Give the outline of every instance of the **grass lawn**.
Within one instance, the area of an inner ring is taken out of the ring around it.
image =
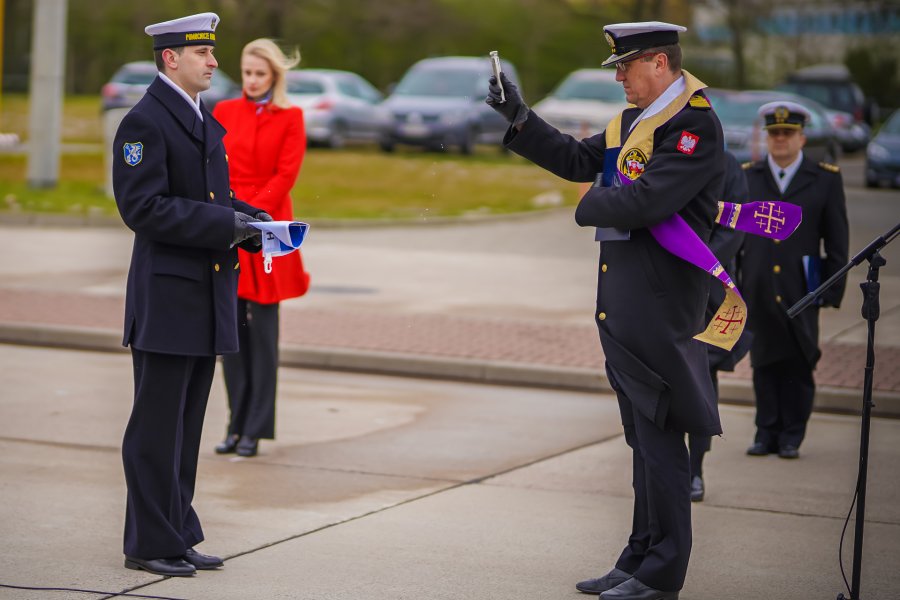
[[[381,218],[422,220],[432,217],[521,212],[556,204],[572,205],[578,200],[578,185],[561,180],[515,155],[501,153],[496,147],[481,146],[470,156],[399,148],[394,154],[385,154],[373,146],[359,146],[337,151],[313,148],[307,151],[297,183],[292,192],[296,218],[313,221],[317,219],[377,219]],[[0,153],[0,213],[11,211],[117,215],[114,201],[104,195],[105,167],[99,98],[94,95],[66,98],[63,121],[63,143],[96,144],[96,151],[62,154],[58,188],[45,190],[32,189],[26,184],[27,158],[24,154]],[[1,132],[17,134],[27,140],[28,105],[26,96],[7,95],[2,98]]]

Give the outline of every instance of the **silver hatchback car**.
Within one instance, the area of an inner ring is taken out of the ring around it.
[[[309,142],[334,148],[343,147],[347,142],[360,141],[376,142],[380,140],[390,123],[389,113],[380,106],[383,96],[376,88],[358,74],[346,71],[326,69],[301,69],[289,71],[286,78],[288,96],[291,102],[303,109],[307,138]]]

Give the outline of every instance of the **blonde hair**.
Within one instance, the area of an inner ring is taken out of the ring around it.
[[[264,59],[269,65],[273,73],[272,99],[271,104],[283,108],[289,108],[291,104],[287,97],[285,75],[288,70],[299,64],[300,60],[299,50],[295,48],[291,55],[287,56],[273,40],[266,38],[261,38],[248,43],[242,50],[242,57],[249,55]]]

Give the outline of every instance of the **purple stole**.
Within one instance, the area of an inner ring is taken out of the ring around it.
[[[732,280],[712,252],[677,212],[661,223],[647,227],[651,234],[660,245],[674,255],[702,269],[718,279],[725,287],[725,298],[704,331],[693,337],[698,340],[730,351],[745,328],[747,311],[746,304]],[[685,91],[658,113],[639,122],[630,133],[625,143],[620,146],[621,134],[621,114],[612,120],[606,130],[606,152],[604,158],[603,185],[630,185],[641,176],[653,153],[653,134],[658,127],[664,124],[687,105],[695,93],[707,86],[684,70]],[[740,204],[719,201],[716,224],[766,237],[784,240],[800,225],[802,216],[800,207],[789,203],[769,201]]]

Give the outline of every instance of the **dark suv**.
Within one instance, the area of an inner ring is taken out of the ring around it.
[[[851,114],[856,122],[864,122],[871,126],[878,116],[878,108],[875,102],[866,98],[859,86],[854,82],[849,71],[843,64],[824,64],[809,67],[796,71],[788,76],[786,82],[780,85],[776,89],[793,93],[813,99],[827,108]]]

